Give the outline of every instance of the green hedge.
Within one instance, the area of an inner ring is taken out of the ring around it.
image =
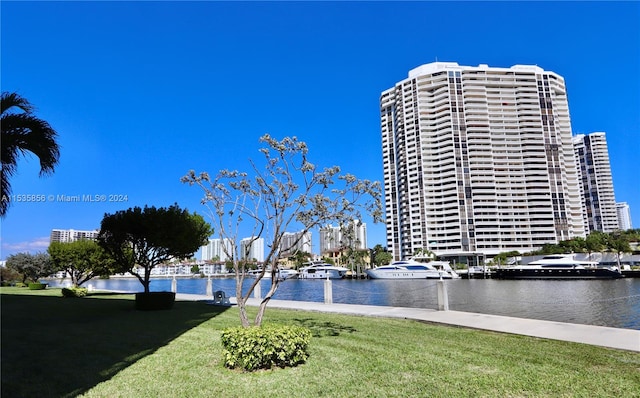
[[[224,363],[227,368],[238,368],[248,371],[260,369],[269,369],[275,366],[279,367],[294,366],[305,362],[308,357],[307,349],[312,336],[311,331],[303,327],[295,326],[267,325],[267,326],[245,328],[239,327],[226,329],[222,332],[221,339],[223,347]]]
[[[31,290],[42,290],[46,289],[48,284],[35,282],[36,283],[28,283],[28,288]]]
[[[69,288],[63,288],[62,291],[62,295],[65,297],[82,297],[86,296],[88,292],[87,288],[76,287],[73,287]]]

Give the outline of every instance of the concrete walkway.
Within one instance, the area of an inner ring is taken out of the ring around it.
[[[640,331],[636,330],[576,324],[473,313],[454,311],[439,311],[427,309],[399,307],[344,304],[328,304],[316,302],[310,302],[279,300],[271,300],[268,305],[269,308],[275,308],[368,316],[410,319],[441,324],[451,325],[498,332],[516,334],[548,339],[567,341],[624,350],[640,352]],[[208,296],[177,293],[176,299],[192,301],[213,301],[213,297]],[[248,300],[248,305],[256,306],[260,305],[260,300],[252,298]],[[230,297],[230,303],[236,304],[235,297]]]

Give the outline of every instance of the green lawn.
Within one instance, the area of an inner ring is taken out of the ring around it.
[[[179,302],[169,311],[142,312],[133,310],[132,297],[127,295],[94,295],[79,299],[62,298],[59,290],[30,291],[26,289],[2,287],[0,291],[2,322],[1,349],[2,397],[154,397],[483,397],[640,397],[640,354],[579,344],[420,323],[414,321],[267,309],[266,322],[305,325],[313,331],[309,360],[299,367],[247,373],[228,370],[221,365],[220,331],[226,327],[239,325],[237,308],[218,307],[197,302]]]

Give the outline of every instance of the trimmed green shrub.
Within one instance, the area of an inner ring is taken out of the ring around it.
[[[35,282],[37,283],[28,283],[28,286],[29,290],[45,290],[48,284],[44,283],[39,283]]]
[[[17,282],[15,285],[16,287],[23,288],[27,287],[27,284],[22,282]]]
[[[65,297],[82,297],[86,296],[88,292],[88,288],[76,287],[73,287],[69,288],[63,288],[62,291],[62,295]]]
[[[227,368],[239,368],[249,372],[259,369],[269,369],[275,366],[279,367],[294,366],[305,362],[308,357],[308,346],[312,335],[310,329],[298,326],[268,325],[266,326],[245,328],[239,327],[226,329],[222,332],[221,339],[223,347],[224,363]]]

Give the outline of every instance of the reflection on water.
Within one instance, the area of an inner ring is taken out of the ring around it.
[[[451,310],[481,313],[623,328],[640,329],[640,278],[626,278],[615,280],[457,280],[446,281],[449,298],[449,306]],[[437,282],[433,280],[333,280],[333,303],[377,305],[437,309]],[[324,280],[287,280],[280,285],[273,299],[322,302],[324,298]],[[87,283],[98,289],[137,292],[143,289],[138,279],[113,278],[92,280]],[[178,292],[204,295],[206,291],[206,279],[177,279]],[[235,297],[235,279],[222,279],[212,279],[213,291],[222,290]],[[151,280],[150,291],[171,291],[171,279],[160,278]],[[261,283],[263,295],[268,289],[270,281],[265,280]],[[61,286],[60,281],[52,281],[51,286]],[[245,281],[245,290],[251,281]]]

